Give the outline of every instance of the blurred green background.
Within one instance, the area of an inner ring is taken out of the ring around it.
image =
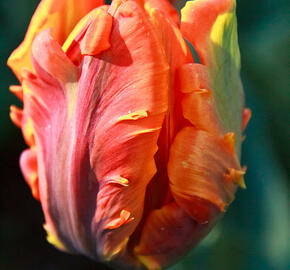
[[[246,131],[247,137],[243,147],[243,164],[248,166],[246,178],[247,190],[238,192],[235,200],[225,217],[202,243],[179,263],[169,269],[174,270],[281,270],[290,269],[289,259],[290,255],[289,240],[289,184],[290,160],[289,156],[290,114],[289,50],[290,46],[289,0],[239,0],[237,9],[240,45],[242,60],[242,78],[246,95],[246,105],[252,109],[253,116]],[[33,199],[21,175],[18,163],[20,152],[26,148],[20,130],[13,125],[9,119],[9,105],[14,104],[21,106],[20,102],[8,90],[9,85],[18,83],[16,79],[6,65],[6,61],[10,53],[22,41],[30,19],[39,1],[35,0],[0,0],[0,124],[1,152],[0,167],[1,192],[0,251],[0,270],[38,270],[109,269],[80,256],[71,256],[57,251],[45,241],[45,234],[42,228],[43,218],[39,203]]]

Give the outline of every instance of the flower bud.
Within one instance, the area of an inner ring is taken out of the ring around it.
[[[21,170],[32,191],[34,197],[40,201],[44,214],[48,241],[63,251],[82,254],[91,258],[104,261],[125,269],[160,269],[173,264],[200,241],[213,227],[232,201],[238,186],[245,187],[243,179],[245,171],[239,164],[242,133],[250,117],[250,111],[243,109],[244,97],[239,75],[240,63],[235,12],[235,2],[231,0],[199,0],[187,2],[181,13],[181,24],[178,14],[168,0],[114,0],[111,5],[101,5],[103,1],[82,1],[80,9],[79,2],[61,0],[55,1],[43,0],[34,15],[24,41],[10,56],[8,63],[21,82],[21,86],[10,89],[23,100],[23,110],[11,107],[11,118],[21,128],[29,149],[24,151],[20,160]],[[194,47],[200,57],[200,63],[195,63],[188,43]]]

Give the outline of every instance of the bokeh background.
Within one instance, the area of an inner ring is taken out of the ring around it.
[[[289,240],[289,184],[290,160],[289,156],[290,114],[289,50],[290,46],[289,0],[237,0],[237,10],[240,46],[242,58],[242,78],[245,90],[247,106],[252,109],[253,116],[246,131],[247,137],[243,147],[243,164],[248,166],[246,178],[247,190],[238,192],[235,200],[225,217],[202,243],[179,263],[169,269],[174,270],[283,270],[290,269],[289,259],[290,255]],[[0,270],[85,270],[110,269],[80,256],[71,256],[57,251],[45,241],[45,233],[42,228],[43,218],[39,203],[32,198],[28,187],[23,180],[18,164],[19,154],[26,148],[20,130],[13,125],[9,119],[9,105],[14,104],[21,106],[20,102],[8,90],[9,85],[18,83],[16,79],[6,65],[6,61],[10,53],[22,41],[30,19],[39,1],[35,0],[0,0],[0,150],[0,179],[1,183],[0,222]]]

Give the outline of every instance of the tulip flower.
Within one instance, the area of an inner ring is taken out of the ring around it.
[[[42,0],[33,17],[23,43],[10,56],[8,63],[20,81],[21,86],[12,86],[11,90],[23,101],[23,109],[11,106],[11,118],[22,130],[25,140],[29,147],[20,157],[20,167],[34,197],[40,201],[44,215],[48,241],[59,249],[67,252],[82,254],[91,258],[104,261],[120,269],[159,269],[170,266],[197,244],[213,227],[233,200],[237,186],[245,187],[243,176],[245,171],[239,164],[242,133],[250,117],[250,111],[244,108],[244,97],[239,75],[240,63],[234,0],[204,0],[188,1],[181,12],[181,18],[168,0],[114,0],[110,6],[101,1]],[[194,61],[190,47],[195,48],[201,63]]]

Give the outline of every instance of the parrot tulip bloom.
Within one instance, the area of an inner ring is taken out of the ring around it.
[[[106,261],[127,269],[158,269],[171,265],[192,248],[209,232],[234,198],[234,194],[238,186],[244,187],[243,176],[245,172],[239,165],[242,132],[250,116],[250,111],[243,108],[243,92],[239,76],[240,58],[237,37],[234,0],[203,0],[189,1],[182,10],[180,23],[178,14],[168,0],[114,0],[111,5],[106,5],[101,1],[43,0],[35,12],[24,41],[10,56],[8,63],[21,82],[21,86],[12,86],[11,90],[24,102],[23,110],[11,106],[11,118],[21,129],[29,148],[21,154],[20,166],[24,176],[31,188],[33,196],[41,202],[46,222],[44,226],[50,243],[64,251],[83,254],[91,258]],[[189,43],[196,49],[201,63],[194,63]]]

